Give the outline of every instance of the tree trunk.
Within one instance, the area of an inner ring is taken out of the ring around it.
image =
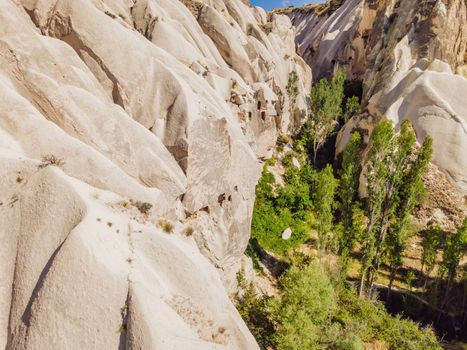
[[[362,298],[363,296],[364,287],[364,283],[365,279],[366,271],[364,270],[361,275],[359,289],[359,297]]]
[[[368,280],[368,287],[370,291],[373,287],[374,279],[375,281],[375,276],[379,270],[380,261],[382,254],[382,246],[388,229],[389,215],[387,208],[383,213],[383,219],[382,217],[381,227],[377,235],[376,240],[376,250],[372,265],[373,268],[369,275]]]
[[[387,302],[389,301],[392,288],[392,287],[395,277],[397,270],[395,266],[391,266],[391,270],[390,277],[387,294]]]
[[[316,162],[318,147],[318,143],[314,141],[313,142],[313,165],[316,169]]]
[[[371,298],[374,281],[374,277],[376,272],[372,265],[369,269],[370,270],[367,275],[366,288],[365,293],[367,298],[369,299]]]

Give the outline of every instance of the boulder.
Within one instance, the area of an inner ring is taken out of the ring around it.
[[[282,236],[281,236],[283,240],[287,240],[291,238],[292,234],[292,230],[289,228],[287,228],[287,229],[283,231]]]

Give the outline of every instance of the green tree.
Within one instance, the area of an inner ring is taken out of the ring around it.
[[[334,177],[332,167],[328,164],[321,172],[317,173],[314,188],[314,206],[318,221],[318,248],[320,256],[321,257],[324,250],[328,249],[330,242],[329,232],[331,231],[332,227],[334,202],[334,198],[337,186],[337,181]]]
[[[298,83],[299,81],[297,73],[295,71],[291,71],[289,75],[288,83],[286,87],[286,90],[289,97],[289,110],[292,115],[295,108],[295,107],[298,95],[299,95],[299,88]]]
[[[395,207],[392,219],[389,224],[388,235],[388,253],[391,271],[388,292],[389,297],[397,269],[402,265],[402,255],[406,247],[406,243],[408,239],[412,234],[410,227],[410,215],[414,209],[421,201],[425,192],[422,175],[426,172],[432,157],[432,139],[428,136],[419,150],[414,161],[410,159],[400,161],[405,164],[400,167],[402,174],[400,180],[397,184],[396,195],[394,202]],[[413,132],[409,128],[409,124],[404,122],[403,126],[408,128],[401,131],[400,137],[406,137],[408,141],[403,141],[402,146],[399,142],[400,147],[412,147],[415,136]],[[407,158],[410,154],[410,149],[407,149],[402,156]]]
[[[328,323],[330,316],[336,305],[336,297],[330,280],[326,273],[320,264],[315,262],[305,266],[292,266],[280,279],[282,291],[278,298],[272,300],[270,304],[270,311],[273,319],[276,325],[275,342],[278,350],[290,350],[317,349],[322,331]]]
[[[323,78],[313,87],[310,95],[311,103],[311,109],[312,115],[307,124],[307,131],[308,137],[312,142],[313,158],[315,164],[317,153],[328,137],[335,128],[336,121],[342,114],[342,102],[344,98],[344,84],[346,77],[346,70],[340,69],[330,80]]]
[[[466,251],[465,249],[467,244],[467,217],[465,217],[463,223],[455,234],[447,237],[444,246],[442,264],[441,262],[440,277],[443,278],[447,278],[447,283],[444,304],[449,293],[452,285],[455,280],[457,273],[458,268],[461,260]]]
[[[302,243],[307,238],[312,226],[314,226],[314,221],[312,211],[312,202],[310,196],[310,188],[311,184],[314,180],[314,171],[310,164],[304,164],[298,168],[293,165],[291,156],[286,156],[282,162],[285,169],[284,180],[284,185],[282,186],[276,183],[273,175],[268,171],[266,166],[256,188],[256,199],[253,211],[252,228],[252,237],[256,238],[260,246],[270,251],[281,255],[285,253],[287,249],[293,248]],[[281,237],[283,231],[288,228],[291,228],[293,233],[289,240],[283,240]]]
[[[386,253],[388,257],[390,268],[390,275],[387,294],[387,298],[389,298],[391,293],[394,280],[396,276],[397,270],[402,266],[403,262],[402,256],[407,244],[407,240],[415,234],[414,230],[407,224],[404,224],[399,227],[396,235],[396,233],[389,234],[387,238],[387,249]]]
[[[342,164],[339,174],[339,185],[337,193],[339,198],[339,202],[340,215],[343,227],[343,232],[340,241],[339,252],[345,261],[349,253],[354,249],[356,242],[359,237],[357,236],[358,232],[354,230],[353,223],[357,208],[356,204],[358,193],[361,157],[361,152],[360,150],[362,141],[360,134],[356,132],[348,143],[343,153]]]
[[[422,263],[420,272],[425,274],[429,276],[433,270],[436,264],[437,251],[440,245],[441,240],[442,230],[440,226],[430,222],[429,226],[425,232],[422,241],[422,252],[421,263]]]
[[[259,345],[266,349],[268,347],[273,345],[273,340],[271,335],[274,333],[273,325],[269,317],[268,306],[268,300],[257,295],[255,287],[251,284],[246,287],[241,296],[237,295],[238,301],[237,309],[251,332],[255,337]]]
[[[359,113],[361,109],[360,103],[358,97],[356,96],[352,96],[346,100],[345,106],[344,119],[346,123],[352,116],[353,116]]]
[[[417,155],[414,155],[415,134],[409,120],[402,122],[400,132],[396,134],[390,121],[384,120],[378,124],[373,133],[370,141],[365,174],[367,182],[368,197],[367,202],[367,214],[369,218],[369,224],[365,236],[361,279],[360,286],[360,294],[371,295],[374,281],[378,273],[382,257],[387,251],[388,246],[392,248],[396,256],[393,262],[395,266],[400,263],[400,259],[407,236],[410,214],[415,206],[420,200],[423,186],[421,179],[431,158],[431,139],[427,138]],[[392,232],[392,236],[389,240],[387,236],[388,232]]]
[[[365,342],[380,340],[386,343],[389,349],[402,350],[440,350],[435,334],[430,327],[422,328],[414,322],[398,316],[394,317],[388,314],[382,304],[359,298],[352,287],[344,285],[332,286],[333,276],[316,261],[310,262],[300,255],[279,279],[281,288],[277,296],[267,299],[256,296],[254,289],[251,285],[239,299],[241,303],[237,308],[262,348],[272,347],[277,350],[312,350],[316,349],[363,350]]]
[[[383,200],[380,215],[380,222],[376,234],[375,244],[376,249],[372,265],[373,265],[368,276],[368,295],[371,294],[373,284],[379,270],[382,256],[384,253],[383,249],[386,242],[386,236],[391,224],[390,220],[393,218],[399,204],[400,199],[399,195],[404,184],[404,175],[411,164],[410,159],[413,146],[415,142],[415,134],[412,128],[409,120],[404,120],[401,125],[401,129],[398,135],[394,135],[387,149],[386,156],[384,161],[385,163],[379,166],[384,170],[381,173],[383,181]]]
[[[367,229],[363,237],[359,293],[362,297],[367,291],[367,276],[370,272],[370,269],[373,268],[372,263],[376,255],[377,247],[382,242],[377,242],[376,237],[382,223],[381,215],[386,195],[386,182],[389,176],[388,160],[390,151],[394,142],[394,132],[392,124],[389,120],[382,120],[376,127],[371,137],[367,158],[366,170],[365,172],[368,196],[366,210],[369,221]]]

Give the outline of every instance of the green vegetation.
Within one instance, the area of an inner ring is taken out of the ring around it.
[[[330,249],[332,245],[332,237],[330,233],[332,229],[333,218],[334,200],[337,184],[337,182],[333,175],[333,171],[330,165],[329,165],[315,176],[314,196],[315,210],[316,214],[319,219],[318,224],[318,248],[320,259],[324,251]]]
[[[443,257],[442,262],[440,268],[440,277],[442,278],[447,277],[447,282],[445,299],[447,298],[450,290],[457,274],[458,267],[462,257],[465,253],[465,247],[467,244],[467,216],[463,222],[463,223],[456,233],[448,237],[444,246],[443,253]]]
[[[349,98],[348,98],[345,103],[345,111],[343,116],[345,121],[347,121],[353,116],[359,113],[361,108],[359,100],[357,96],[353,96]]]
[[[41,157],[42,162],[39,166],[39,168],[44,168],[52,165],[53,166],[62,167],[65,163],[63,159],[59,158],[52,154],[48,154]]]
[[[421,273],[425,273],[428,277],[432,272],[436,264],[436,259],[437,251],[440,247],[442,232],[441,228],[437,224],[430,223],[429,228],[425,232],[423,237],[422,246],[423,250],[421,260],[422,260]]]
[[[310,187],[313,180],[314,172],[309,165],[304,165],[298,169],[292,163],[292,157],[288,156],[283,161],[286,171],[284,177],[287,184],[283,187],[276,184],[274,176],[265,168],[256,190],[256,201],[253,215],[252,228],[252,237],[257,239],[261,247],[270,251],[281,254],[285,253],[288,249],[296,247],[307,240],[309,231],[314,227],[314,223],[313,216],[311,211],[312,207]],[[289,240],[284,240],[280,237],[286,228],[291,228],[293,233]]]
[[[321,263],[315,261],[302,265],[292,265],[280,279],[281,291],[276,298],[259,298],[251,285],[246,289],[238,310],[263,349],[269,347],[279,350],[347,349],[364,350],[364,343],[384,342],[388,349],[412,350],[425,349],[441,349],[431,328],[423,328],[411,321],[389,315],[381,304],[358,298],[352,287],[336,284]]]
[[[165,220],[159,220],[158,225],[165,233],[170,234],[172,233],[174,228],[173,224],[169,221]]]
[[[415,209],[423,200],[425,192],[422,180],[432,156],[432,140],[428,137],[421,146],[416,144],[415,133],[408,119],[402,123],[398,132],[388,120],[381,120],[364,144],[359,130],[352,135],[345,149],[334,165],[316,166],[316,157],[322,146],[335,130],[335,124],[356,114],[360,109],[357,96],[344,96],[345,73],[339,70],[334,78],[321,80],[311,91],[312,115],[295,139],[283,135],[277,143],[281,146],[275,159],[267,162],[256,190],[256,198],[252,223],[252,238],[246,252],[252,257],[255,268],[261,271],[260,261],[272,252],[277,260],[273,273],[278,277],[279,291],[277,296],[269,298],[258,296],[253,285],[246,285],[244,278],[240,279],[243,292],[239,294],[239,311],[262,348],[281,350],[298,349],[362,349],[373,346],[390,349],[441,349],[433,331],[403,317],[390,315],[376,298],[376,282],[386,281],[388,301],[395,279],[406,288],[406,293],[415,292],[424,284],[421,275],[425,274],[425,287],[433,271],[438,271],[438,279],[429,286],[434,290],[433,307],[442,307],[450,301],[458,282],[459,268],[467,242],[467,219],[456,233],[447,236],[438,226],[432,225],[423,233],[421,271],[403,265],[403,258],[408,249],[409,238],[419,233],[411,219]],[[288,227],[293,231],[290,239],[283,239],[282,234]],[[442,262],[437,261],[437,257],[442,255]],[[284,143],[293,147],[283,147]]]
[[[364,219],[364,215],[360,208],[357,200],[359,183],[359,177],[361,170],[361,147],[362,141],[359,133],[354,133],[343,153],[341,170],[339,170],[340,184],[338,191],[338,195],[340,203],[340,216],[342,224],[342,233],[339,240],[339,252],[342,258],[342,265],[347,267],[349,254],[353,251],[357,242],[363,234]],[[344,275],[346,272],[346,268],[344,268]]]
[[[415,134],[408,119],[402,123],[400,132],[396,134],[391,122],[383,119],[376,127],[371,138],[368,153],[365,172],[368,192],[367,213],[369,220],[368,228],[366,233],[363,252],[364,256],[362,267],[360,286],[360,294],[365,293],[367,297],[371,297],[374,282],[379,270],[383,255],[387,254],[390,258],[391,274],[389,286],[391,287],[397,268],[401,266],[402,253],[405,249],[405,244],[410,235],[410,215],[414,208],[422,200],[423,188],[422,175],[426,170],[432,156],[432,141],[428,136],[423,145],[418,151],[414,152]]]
[[[328,138],[335,130],[339,118],[346,119],[355,114],[361,109],[357,97],[353,96],[346,99],[344,91],[344,87],[346,76],[345,70],[341,69],[330,79],[323,78],[313,87],[310,95],[311,105],[311,116],[302,128],[299,138],[299,143],[308,148],[313,158],[313,163],[316,164],[316,159],[318,152]]]
[[[305,266],[293,266],[279,279],[284,291],[277,298],[270,300],[269,305],[270,315],[275,325],[275,330],[274,341],[278,350],[287,349],[295,350],[304,349],[313,349],[319,341],[320,333],[325,327],[333,310],[336,308],[336,298],[331,283],[324,270],[318,263],[312,263]]]
[[[299,90],[298,83],[299,81],[297,73],[295,71],[291,71],[289,75],[288,83],[286,87],[286,90],[290,100],[290,105],[292,110],[295,105],[296,101],[296,100],[299,94]]]

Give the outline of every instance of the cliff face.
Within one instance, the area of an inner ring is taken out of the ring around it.
[[[301,55],[313,69],[314,81],[332,73],[336,66],[348,69],[348,76],[353,79],[365,80],[367,94],[371,96],[385,83],[384,79],[404,67],[394,67],[398,58],[395,54],[399,46],[406,45],[412,60],[424,58],[430,61],[438,59],[448,63],[454,72],[462,74],[465,68],[465,57],[467,41],[466,14],[466,6],[463,0],[408,1],[386,0],[381,1],[371,0],[333,0],[325,4],[311,5],[300,8],[280,9],[275,12],[288,15],[297,29],[296,41]]]
[[[427,135],[433,136],[434,146],[433,162],[446,174],[462,193],[467,194],[467,116],[465,98],[467,83],[464,60],[467,46],[467,17],[466,4],[464,0],[436,1],[409,0],[405,1],[346,0],[341,2],[332,1],[326,5],[313,5],[302,8],[278,11],[288,14],[299,31],[296,40],[301,54],[313,69],[314,80],[329,75],[340,66],[347,70],[349,78],[363,82],[362,108],[366,109],[367,115],[356,117],[347,124],[338,139],[337,150],[342,150],[355,126],[370,128],[381,118],[392,119],[397,126],[403,119],[410,118],[421,143]],[[368,123],[368,112],[373,123]]]
[[[255,187],[261,168],[258,158],[268,156],[278,134],[297,128],[303,119],[311,78],[310,68],[295,53],[294,35],[288,18],[248,7],[240,0],[212,1],[139,0],[133,1],[51,0],[6,0],[0,2],[0,168],[0,254],[2,258],[0,296],[0,348],[29,349],[107,349],[111,348],[254,349],[258,347],[224,291],[233,285],[236,270],[248,240]]]

